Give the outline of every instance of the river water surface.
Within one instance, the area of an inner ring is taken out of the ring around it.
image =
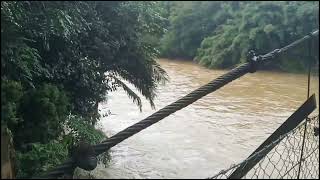
[[[253,74],[248,74],[213,93],[206,96],[189,106],[175,113],[117,145],[110,150],[112,160],[108,167],[100,166],[91,173],[98,178],[206,178],[215,174],[221,170],[227,168],[232,164],[240,162],[248,156],[306,100],[307,92],[307,76],[303,74],[295,74],[259,71]],[[195,89],[207,83],[227,71],[220,70],[209,70],[192,62],[160,59],[159,63],[168,73],[170,81],[158,89],[158,95],[155,100],[156,110],[152,109],[147,101],[143,98],[143,111],[139,112],[138,107],[133,104],[124,91],[120,90],[109,94],[108,102],[98,105],[101,112],[111,111],[111,115],[101,119],[99,126],[109,137],[144,118]],[[319,103],[319,77],[311,77],[311,92],[317,94],[317,103]]]

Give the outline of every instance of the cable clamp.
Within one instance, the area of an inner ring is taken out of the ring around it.
[[[247,55],[247,61],[250,63],[251,67],[249,71],[251,73],[252,73],[256,72],[258,64],[258,62],[260,62],[262,58],[259,54],[259,56],[257,56],[254,50],[250,50]]]
[[[75,166],[88,171],[94,170],[97,166],[97,162],[98,162],[96,155],[96,154],[93,148],[89,143],[85,142],[80,142],[78,146],[75,149],[72,156],[74,164],[74,166]]]

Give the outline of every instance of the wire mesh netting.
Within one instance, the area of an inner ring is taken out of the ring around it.
[[[264,157],[246,174],[242,178],[248,179],[261,179],[265,178],[288,179],[319,179],[319,115],[309,118],[308,118],[301,123],[296,128],[280,137],[264,148],[251,156],[239,164],[233,165],[229,168],[221,171],[217,174],[209,179],[221,179],[228,178],[236,169],[240,168],[239,170],[246,167],[246,164],[252,163],[258,158]],[[304,148],[302,158],[301,157],[304,133],[305,131],[305,137]],[[300,172],[299,173],[299,165],[300,166]]]

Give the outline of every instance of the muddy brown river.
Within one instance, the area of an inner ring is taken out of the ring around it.
[[[111,160],[108,167],[100,166],[91,173],[97,178],[207,178],[228,167],[232,164],[240,162],[248,156],[306,100],[307,92],[307,74],[296,74],[260,71],[253,74],[248,74],[213,93],[208,95],[126,140],[114,147],[110,150]],[[158,88],[158,95],[155,100],[156,110],[152,109],[147,101],[143,98],[143,112],[139,110],[122,90],[108,94],[108,102],[100,104],[99,108],[103,114],[110,109],[111,113],[108,117],[102,118],[99,125],[107,135],[111,136],[150,115],[156,111],[226,72],[222,70],[212,70],[204,68],[192,62],[175,60],[159,59],[159,63],[168,73],[170,81]],[[319,77],[314,75],[311,79],[311,92],[317,94],[317,103],[319,103]]]

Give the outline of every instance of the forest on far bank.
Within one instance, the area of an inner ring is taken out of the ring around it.
[[[248,50],[254,49],[258,54],[264,54],[274,49],[282,47],[298,39],[319,28],[319,1],[313,1],[226,1],[165,1],[161,4],[165,10],[164,16],[168,19],[166,26],[167,31],[161,39],[159,44],[162,57],[173,58],[180,58],[194,60],[205,67],[217,69],[231,68],[245,61]],[[282,56],[272,63],[268,64],[263,68],[268,69],[292,72],[306,72],[309,59],[306,57],[308,52],[308,43],[306,43],[286,55]],[[313,42],[312,54],[318,58],[319,52],[319,38]],[[314,67],[318,67],[318,61],[313,64]]]

